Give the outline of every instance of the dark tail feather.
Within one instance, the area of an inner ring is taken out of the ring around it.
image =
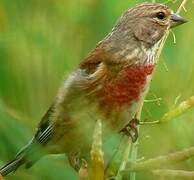
[[[4,177],[10,173],[16,171],[18,167],[19,167],[24,164],[25,164],[26,168],[30,168],[34,163],[40,159],[43,155],[41,152],[38,151],[41,149],[38,150],[39,147],[35,144],[33,140],[32,141],[19,151],[15,158],[16,159],[14,159],[6,164],[6,165],[1,168],[0,169],[0,174]]]
[[[18,167],[25,163],[24,156],[15,156],[17,157],[13,160],[9,162],[4,166],[0,169],[0,174],[4,177],[10,173],[16,171]]]

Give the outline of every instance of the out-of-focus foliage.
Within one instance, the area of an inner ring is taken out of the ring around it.
[[[119,1],[115,0],[46,0],[1,0],[0,3],[0,165],[12,157],[32,136],[35,130],[36,125],[51,103],[58,89],[69,72],[76,68],[80,62],[95,45],[99,41],[110,31],[117,18],[120,16],[123,11],[137,3],[144,2],[139,0],[130,1],[126,0]],[[148,99],[156,98],[155,96],[163,98],[159,106],[154,103],[145,103],[143,114],[143,119],[150,120],[154,120],[160,117],[164,113],[175,106],[175,102],[180,101],[194,94],[194,4],[189,0],[187,7],[188,12],[183,14],[190,22],[173,30],[176,35],[177,44],[173,44],[173,37],[170,36],[154,77]],[[169,123],[162,125],[141,128],[140,137],[139,154],[139,158],[143,157],[147,158],[160,155],[194,145],[193,133],[194,121],[194,111],[192,110],[185,115]],[[64,155],[46,157],[42,159],[34,166],[28,170],[22,168],[13,175],[10,176],[6,179],[37,179],[76,179],[74,171],[70,168]],[[188,169],[193,169],[194,160],[190,160],[178,166],[177,168]],[[137,180],[146,179],[151,180],[153,177],[149,174],[142,173],[137,176]],[[176,10],[180,2],[179,0],[175,4],[169,3],[169,6]],[[168,68],[168,72],[163,64],[165,63]]]

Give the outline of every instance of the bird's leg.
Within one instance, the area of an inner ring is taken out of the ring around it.
[[[120,132],[123,133],[131,138],[133,143],[136,142],[136,141],[138,137],[138,130],[137,126],[139,125],[139,120],[135,118],[133,119],[122,129],[121,130]]]

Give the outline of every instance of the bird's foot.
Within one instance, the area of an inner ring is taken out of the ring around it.
[[[79,155],[79,153],[73,153],[75,154],[70,154],[68,157],[69,162],[72,167],[73,167],[78,173],[82,165],[82,161]]]
[[[131,120],[120,132],[124,133],[126,135],[131,138],[133,143],[136,142],[137,138],[138,140],[138,130],[139,120],[135,118]]]
[[[87,161],[81,158],[79,154],[80,153],[75,153],[68,156],[68,157],[70,165],[78,172],[78,175],[80,180],[84,180],[87,179],[88,175],[88,168]]]

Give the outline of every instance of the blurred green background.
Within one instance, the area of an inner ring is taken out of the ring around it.
[[[68,73],[75,69],[79,63],[95,45],[99,41],[110,31],[116,20],[127,8],[144,1],[136,0],[44,0],[0,0],[0,165],[12,158],[17,151],[31,139],[35,130],[37,124],[50,105],[64,79]],[[173,30],[176,35],[177,44],[173,44],[173,37],[171,33],[165,48],[153,80],[150,92],[147,99],[152,99],[156,97],[163,98],[159,105],[152,103],[145,103],[143,114],[143,120],[156,120],[166,112],[174,107],[177,98],[179,104],[183,100],[194,94],[194,4],[189,0],[187,6],[187,13],[181,12],[190,22]],[[194,110],[191,110],[179,118],[167,124],[149,127],[148,126],[141,128],[138,158],[144,157],[147,158],[165,154],[186,148],[194,145],[193,130],[194,132]],[[22,168],[13,175],[10,175],[7,179],[13,180],[18,179],[24,179],[35,180],[44,179],[48,180],[69,179],[76,179],[74,171],[70,168],[64,155],[57,156],[49,156],[42,159],[38,162],[29,170]],[[194,170],[194,160],[190,160],[173,167],[179,169]],[[138,173],[137,180],[145,179],[150,180],[156,179],[148,173]],[[168,3],[169,6],[176,10],[182,0],[177,0],[177,3]]]

